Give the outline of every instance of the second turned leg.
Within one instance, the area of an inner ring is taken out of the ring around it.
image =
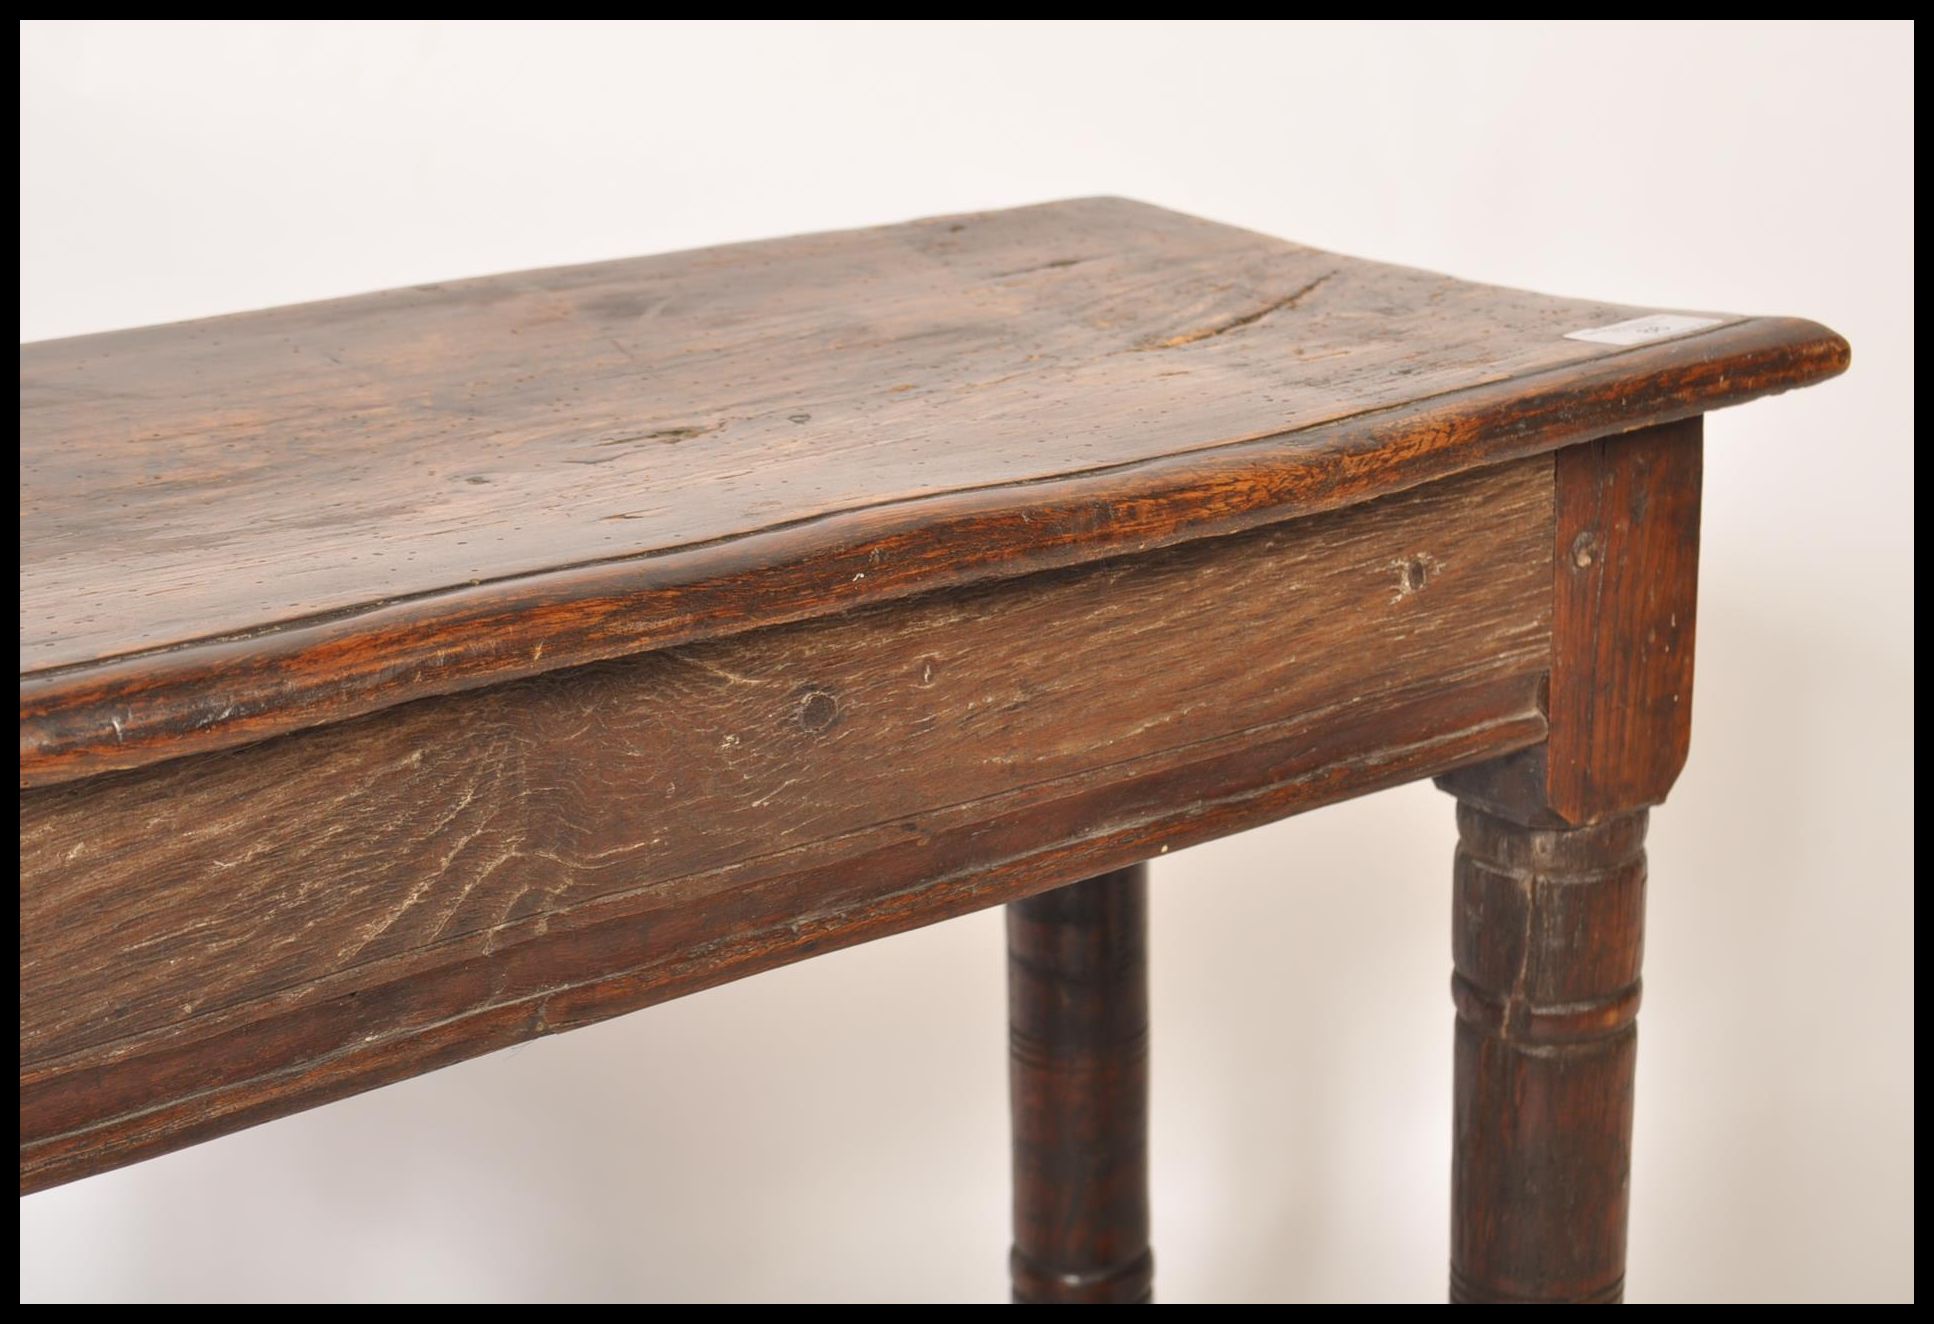
[[[1138,864],[1014,903],[1007,906],[1014,1189],[1014,1242],[1011,1259],[1014,1300],[1023,1303],[1143,1303],[1152,1298],[1147,1172],[1148,1008],[1146,973],[1146,867]]]

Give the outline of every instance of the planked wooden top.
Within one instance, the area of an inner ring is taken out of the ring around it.
[[[1341,256],[1121,199],[1086,200],[396,290],[315,304],[21,346],[21,781],[27,787],[263,738],[404,701],[610,656],[832,612],[894,595],[1102,557],[1333,508],[1481,465],[1822,380],[1846,368],[1846,342],[1813,322],[1703,314],[1713,325],[1632,345],[1567,337],[1659,310],[1534,295]]]

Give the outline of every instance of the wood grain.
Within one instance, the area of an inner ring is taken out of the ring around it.
[[[1743,318],[1676,340],[1622,349],[1563,338],[1636,310],[1499,289],[1329,254],[1118,199],[1089,200],[435,286],[22,347],[21,785],[40,785],[258,740],[422,697],[876,603],[910,593],[1092,560],[1331,509],[1482,465],[1800,385],[1844,369],[1845,342],[1810,322]]]
[[[1577,825],[1662,802],[1685,764],[1690,749],[1702,464],[1702,420],[1696,418],[1566,449],[1556,459],[1554,635],[1574,644],[1554,659],[1549,699],[1553,733],[1547,746],[1549,799],[1553,810]]]
[[[1687,760],[1691,734],[1702,460],[1702,421],[1690,419],[1568,448],[1555,456],[1553,655],[1547,704],[1552,733],[1546,744],[1440,778],[1441,787],[1463,800],[1530,827],[1578,826],[1663,803]]]
[[[1439,785],[1459,798],[1454,996],[1458,1007],[1451,1297],[1458,1302],[1616,1302],[1623,1293],[1648,807],[1662,802],[1686,761],[1690,736],[1702,450],[1702,422],[1694,418],[1571,447],[1554,456],[1553,628],[1546,742],[1439,776]]]
[[[82,1175],[510,1043],[604,1017],[818,951],[1012,899],[1305,808],[1537,743],[1546,729],[1537,694],[1549,659],[1553,465],[1541,456],[1283,526],[559,672],[216,753],[22,793],[21,926],[22,1181],[28,1189]]]
[[[1149,1021],[1147,970],[1147,869],[1137,865],[1026,898],[1008,906],[1010,1069],[1013,1130],[1014,1242],[1010,1260],[1014,1302],[1030,1304],[1142,1304],[1152,1300],[1148,1155]]]
[[[1617,1302],[1623,1293],[1645,881],[1646,810],[1576,830],[1528,828],[1459,803],[1453,934],[1456,1029],[1451,1297],[1454,1303]]]

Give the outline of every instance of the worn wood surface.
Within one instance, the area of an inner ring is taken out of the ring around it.
[[[1439,776],[1439,785],[1460,799],[1454,936],[1457,1039],[1451,1295],[1457,1301],[1614,1301],[1622,1299],[1645,865],[1642,847],[1648,807],[1663,801],[1687,759],[1690,737],[1702,448],[1701,421],[1692,418],[1570,447],[1554,456],[1553,612],[1545,742]]]
[[[1476,466],[1801,385],[1843,369],[1846,344],[1811,322],[1743,318],[1675,339],[1624,348],[1564,338],[1639,310],[1505,290],[1334,255],[1122,200],[1094,199],[659,257],[426,286],[286,309],[22,346],[21,779],[34,786],[250,741],[420,697],[840,610],[922,590],[1090,560],[1349,504]]]
[[[1014,1243],[1010,1262],[1016,1303],[1146,1304],[1152,1297],[1148,1158],[1149,1020],[1147,969],[1147,869],[1137,865],[1032,896],[1007,907],[1013,1152]]]
[[[1295,811],[1536,743],[1546,729],[1537,694],[1549,657],[1553,462],[1539,456],[1281,526],[535,677],[225,751],[21,794],[21,1019],[23,1186],[45,1185],[832,947],[993,904]]]
[[[1623,1292],[1645,879],[1645,810],[1577,830],[1525,827],[1460,802],[1453,915],[1456,1026],[1451,1297],[1454,1302],[1617,1302]]]
[[[1548,742],[1501,760],[1457,771],[1442,779],[1444,790],[1531,826],[1575,826],[1662,803],[1688,759],[1692,711],[1702,459],[1702,422],[1692,418],[1568,448],[1555,456],[1553,655],[1547,706],[1552,728]]]
[[[1663,801],[1684,766],[1690,746],[1702,457],[1702,421],[1696,418],[1566,449],[1556,456],[1554,635],[1574,644],[1553,661],[1549,700],[1553,734],[1547,745],[1549,800],[1555,811],[1576,824]]]

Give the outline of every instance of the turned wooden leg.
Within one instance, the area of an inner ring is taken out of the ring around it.
[[[1539,746],[1437,779],[1459,800],[1453,937],[1456,1030],[1451,1298],[1461,1302],[1618,1302],[1623,1294],[1648,808],[1665,800],[1689,748],[1701,454],[1700,420],[1690,419],[1569,448],[1554,457],[1553,602],[1547,740]]]
[[[1146,972],[1146,867],[1137,864],[1007,906],[1014,1195],[1013,1295],[1017,1303],[1144,1303],[1152,1298],[1147,1167],[1148,1007]]]
[[[1456,1022],[1451,1299],[1455,1302],[1617,1302],[1623,1289],[1645,867],[1644,810],[1576,830],[1525,827],[1460,802],[1453,933]]]

